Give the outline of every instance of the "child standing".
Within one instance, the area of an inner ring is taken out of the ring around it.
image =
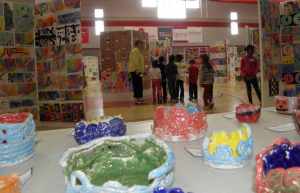
[[[247,90],[248,99],[250,104],[253,104],[251,91],[251,84],[252,84],[255,90],[259,100],[261,103],[261,93],[258,85],[258,81],[256,76],[258,72],[259,68],[258,67],[258,62],[256,58],[254,56],[253,58],[254,50],[254,46],[252,45],[248,45],[245,49],[246,53],[247,51],[247,56],[244,56],[241,61],[241,73],[244,77],[244,80],[246,84]]]
[[[170,102],[176,103],[177,101],[175,100],[176,94],[176,85],[175,87],[176,81],[176,76],[178,73],[177,67],[174,63],[175,59],[175,56],[172,54],[169,58],[169,62],[166,66],[166,74],[168,82],[169,93],[171,98]]]
[[[167,102],[167,97],[166,82],[165,66],[166,65],[162,62],[164,62],[164,57],[160,56],[158,60],[159,63],[158,66],[159,67],[161,71],[162,81],[161,85],[163,90],[163,98],[164,102]]]
[[[197,101],[197,84],[199,72],[199,70],[195,65],[195,61],[193,58],[192,61],[191,59],[189,63],[190,65],[190,66],[188,70],[189,74],[189,100],[191,100],[196,99]]]
[[[153,102],[156,102],[156,88],[157,88],[159,95],[159,97],[158,102],[161,103],[162,101],[161,83],[161,71],[158,67],[158,61],[156,60],[155,59],[152,63],[152,67],[149,71],[149,75],[152,81],[152,88]]]
[[[180,100],[182,103],[184,100],[184,84],[186,77],[185,72],[186,74],[186,71],[185,64],[181,62],[183,58],[184,57],[180,54],[177,54],[176,57],[176,62],[175,64],[177,65],[178,73],[176,76],[176,97],[178,101],[179,97],[180,96]],[[179,91],[180,93],[181,94],[179,96]],[[180,88],[180,91],[179,90]]]
[[[200,67],[199,82],[199,86],[204,88],[204,93],[203,97],[204,103],[204,110],[208,110],[212,108],[213,107],[212,98],[210,92],[209,93],[212,83],[213,85],[213,67],[209,62],[209,58],[207,54],[201,54],[200,57],[200,61],[201,65]]]

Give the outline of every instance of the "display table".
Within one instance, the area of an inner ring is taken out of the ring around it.
[[[254,149],[254,153],[249,164],[242,169],[228,170],[213,169],[205,165],[200,157],[194,157],[184,149],[184,147],[193,148],[200,148],[202,144],[203,138],[192,142],[166,142],[174,151],[176,160],[175,165],[175,179],[172,187],[181,187],[185,192],[204,193],[226,193],[255,192],[256,188],[253,180],[255,175],[255,166],[256,168],[255,156],[264,148],[272,145],[273,141],[281,137],[287,138],[292,142],[300,141],[300,137],[295,130],[279,133],[263,129],[265,127],[281,125],[293,121],[291,115],[282,115],[269,111],[275,108],[262,108],[261,118],[255,123],[249,123],[253,133]],[[0,175],[10,176],[14,172],[21,174],[33,166],[33,175],[21,189],[22,193],[42,193],[65,192],[63,169],[59,164],[62,153],[69,148],[78,146],[73,137],[67,134],[72,128],[59,130],[43,131],[37,132],[37,139],[43,139],[36,146],[35,154],[33,158],[19,165],[0,169]],[[212,114],[208,115],[208,123],[209,127],[206,136],[210,136],[216,130],[224,130],[230,133],[233,129],[240,128],[242,123],[235,119],[227,119],[221,116],[236,114],[232,113]],[[144,122],[128,123],[126,135],[130,135],[142,132],[151,132],[151,125],[154,121],[142,121]]]

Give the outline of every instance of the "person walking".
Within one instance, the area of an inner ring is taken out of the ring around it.
[[[176,75],[178,74],[177,67],[174,63],[175,59],[175,56],[172,54],[169,58],[169,62],[166,66],[166,74],[168,82],[169,93],[171,98],[170,102],[176,103],[178,101],[175,99],[176,93]]]

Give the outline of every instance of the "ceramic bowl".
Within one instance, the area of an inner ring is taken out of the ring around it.
[[[298,106],[298,97],[292,97],[280,96],[276,96],[275,99],[275,103],[276,111],[280,114],[292,114],[294,110],[296,110]]]
[[[125,135],[126,129],[126,125],[122,115],[119,115],[115,116],[103,116],[98,119],[95,119],[90,122],[80,121],[80,122],[76,124],[74,137],[77,142],[77,143],[81,145],[97,138],[98,138],[106,136],[121,136]]]
[[[6,167],[16,165],[28,160],[34,155],[35,135],[35,129],[36,129],[32,114],[28,113],[19,113],[17,114],[4,114],[0,116],[0,167]]]
[[[261,113],[261,109],[259,105],[252,104],[248,104],[244,103],[243,104],[239,104],[236,108],[236,116],[237,120],[238,120],[243,123],[255,122],[259,120]]]
[[[198,104],[190,103],[185,107],[181,103],[171,107],[167,107],[163,106],[158,107],[154,113],[154,123],[152,133],[154,135],[158,138],[165,141],[190,141],[198,139],[203,137],[208,128],[207,120],[206,122],[207,117],[201,105],[202,104]]]
[[[127,192],[144,193],[152,193],[155,188],[162,186],[169,188],[173,182],[174,178],[173,170],[175,159],[172,149],[166,145],[164,141],[159,140],[149,133],[142,133],[137,135],[118,137],[104,137],[96,139],[78,147],[72,148],[63,153],[60,163],[64,170],[66,187],[66,192],[75,193],[91,193],[106,192],[123,193]]]
[[[289,139],[283,138],[279,138],[274,142],[272,146],[267,147],[257,154],[256,159],[256,175],[254,181],[257,187],[257,193],[295,193],[300,192],[300,161],[299,157],[300,153],[300,142],[290,143]]]
[[[215,131],[211,138],[205,137],[202,145],[203,153],[202,158],[205,164],[211,167],[221,169],[235,169],[244,167],[249,161],[253,153],[253,144],[252,133],[251,129],[247,123],[242,124],[242,129],[238,129],[233,131],[233,135],[229,135],[238,137],[229,139],[227,133],[224,131]],[[218,136],[218,140],[220,143],[212,140],[213,136]]]
[[[19,179],[19,177],[17,173],[13,173],[11,176],[11,177],[4,176],[0,176],[0,192],[3,193],[19,193],[21,192],[18,185]]]

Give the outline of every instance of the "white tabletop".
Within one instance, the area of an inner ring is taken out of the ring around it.
[[[260,121],[249,124],[253,132],[254,148],[254,152],[250,162],[243,169],[229,170],[214,169],[205,165],[200,157],[194,157],[185,150],[184,147],[193,148],[200,148],[202,144],[203,138],[192,142],[166,142],[173,150],[176,158],[175,167],[175,179],[172,187],[181,187],[185,192],[204,193],[226,193],[255,192],[256,188],[253,180],[255,175],[255,157],[259,151],[266,147],[271,145],[275,140],[281,137],[287,137],[291,142],[300,141],[296,130],[281,133],[270,131],[262,128],[265,127],[281,125],[293,121],[291,115],[281,115],[270,111],[271,108],[262,109]],[[0,169],[0,176],[9,176],[14,172],[21,174],[33,167],[33,175],[21,189],[22,193],[43,193],[64,192],[64,177],[63,170],[59,163],[62,153],[69,148],[78,146],[73,137],[66,134],[73,128],[59,130],[45,131],[37,132],[37,139],[43,139],[36,146],[34,157],[28,161],[16,166]],[[212,114],[208,115],[208,121],[209,129],[205,135],[210,136],[216,130],[223,130],[230,132],[234,129],[241,128],[241,123],[235,119],[227,119],[221,116],[235,114],[233,113],[224,113],[220,114]],[[154,121],[143,121],[145,122],[128,123],[126,135],[130,135],[142,132],[151,132],[151,125]]]

